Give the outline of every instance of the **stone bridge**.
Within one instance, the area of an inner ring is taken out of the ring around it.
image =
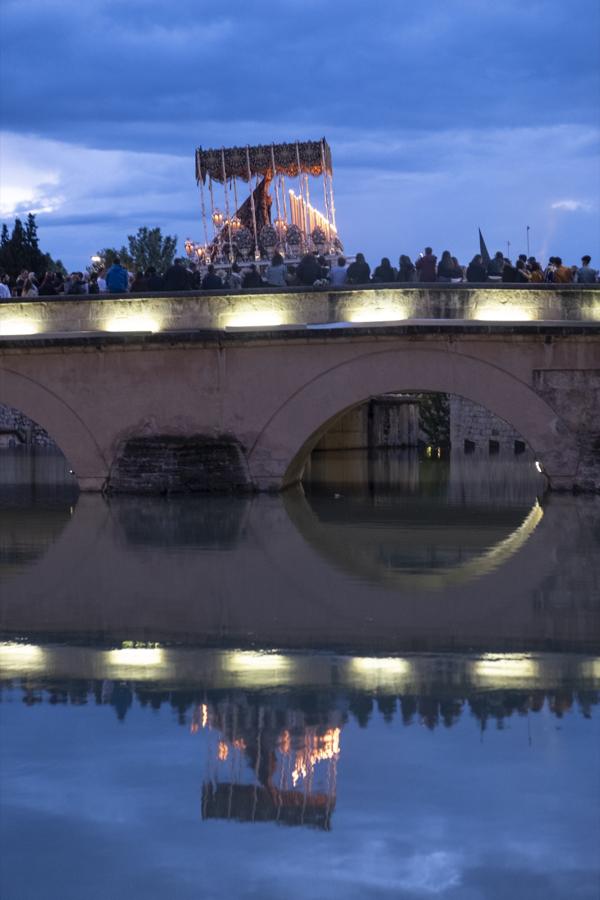
[[[278,490],[299,481],[309,452],[337,418],[370,397],[393,392],[448,392],[478,403],[512,425],[531,447],[554,489],[600,490],[600,328],[597,292],[528,292],[477,291],[419,290],[420,302],[443,311],[444,318],[408,318],[392,311],[418,296],[406,290],[362,291],[319,294],[315,292],[208,298],[136,298],[3,304],[0,313],[0,402],[18,409],[45,428],[63,450],[83,490],[145,491],[192,490]],[[251,319],[224,326],[222,310],[235,308],[251,307],[260,326],[251,327]],[[501,322],[476,317],[477,304],[506,304]],[[367,323],[347,310],[359,308],[359,301],[366,305],[361,318],[382,319],[385,310],[389,321]],[[265,323],[276,307],[284,324]],[[140,321],[140,315],[160,320],[155,329]],[[18,319],[38,322],[38,327],[17,328]],[[121,328],[108,328],[109,316],[120,318]],[[127,315],[137,330],[127,331]],[[340,308],[332,320],[332,303]]]

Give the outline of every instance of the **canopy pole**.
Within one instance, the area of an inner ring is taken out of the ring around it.
[[[247,145],[246,151],[247,174],[250,191],[250,197],[252,217],[255,246],[255,259],[256,257],[256,252],[258,248],[258,240],[257,229],[256,214],[254,196],[254,192],[252,187],[249,145]]]
[[[211,205],[211,219],[213,227],[213,236],[215,239],[217,235],[217,231],[215,223],[214,214],[215,210],[214,203],[213,187],[212,180],[212,175],[209,174],[209,189]]]
[[[281,191],[281,196],[283,205],[284,213],[284,217],[286,224],[289,224],[286,199],[285,176],[281,172],[279,178],[279,183]]]
[[[277,214],[277,219],[281,221],[281,215],[280,202],[279,195],[277,190],[276,173],[275,159],[274,152],[274,147],[272,143],[271,148],[271,157],[272,171],[273,175],[272,180],[275,186],[275,195]]]
[[[201,170],[200,171],[200,177],[199,181],[200,187],[201,211],[205,244],[205,248],[208,248],[209,241],[208,236],[208,232],[206,220],[205,198],[204,193],[204,179],[203,181]]]
[[[305,211],[307,226],[307,250],[313,226],[310,203],[309,184],[309,177],[307,173],[304,173],[305,197]]]
[[[302,218],[304,234],[304,252],[308,251],[308,234],[306,230],[306,211],[303,190],[303,183],[298,140],[295,144],[299,185],[302,213]]]
[[[232,237],[229,198],[229,192],[227,182],[225,156],[225,151],[222,147],[221,154],[222,169],[225,201],[225,208],[229,240],[229,247],[228,256],[231,263],[232,260]]]
[[[328,226],[328,240],[331,250],[332,238],[332,231],[331,214],[327,186],[326,159],[323,138],[320,143],[321,151],[322,173],[323,188],[325,209]]]
[[[336,218],[335,213],[335,209],[333,187],[333,178],[332,173],[327,172],[327,179],[329,192],[331,213],[333,227],[337,236]]]

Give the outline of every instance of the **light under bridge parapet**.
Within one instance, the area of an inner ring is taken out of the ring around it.
[[[445,319],[478,322],[600,322],[600,286],[571,285],[567,286],[545,285],[527,286],[493,285],[461,285],[420,286],[374,285],[349,289],[278,289],[268,290],[107,295],[26,299],[19,298],[0,304],[0,340],[20,335],[86,333],[104,333],[180,331],[313,325],[327,325]]]

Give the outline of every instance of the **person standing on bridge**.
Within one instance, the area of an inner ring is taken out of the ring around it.
[[[278,252],[274,252],[271,262],[266,271],[265,279],[267,284],[271,286],[282,287],[287,286],[287,267],[285,266],[283,256]]]
[[[591,256],[585,254],[581,259],[582,266],[577,269],[577,275],[576,279],[577,283],[586,284],[592,284],[597,282],[598,278],[598,271],[590,267]]]
[[[420,282],[425,282],[430,283],[436,281],[437,269],[437,257],[434,255],[431,247],[426,247],[424,254],[420,256],[415,265]]]
[[[167,270],[164,277],[164,282],[163,289],[170,291],[184,291],[192,289],[192,275],[182,264],[180,259],[176,258],[173,264]]]
[[[121,265],[121,261],[119,257],[115,257],[111,266],[108,270],[105,277],[108,292],[113,293],[122,293],[129,291],[129,276],[127,270]]]
[[[346,279],[347,283],[352,284],[366,284],[370,282],[370,267],[362,253],[357,253],[354,261],[348,268]]]

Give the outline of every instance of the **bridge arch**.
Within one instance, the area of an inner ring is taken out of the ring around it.
[[[108,474],[109,466],[90,429],[80,415],[52,390],[38,381],[4,367],[0,367],[0,402],[18,410],[46,430],[66,457],[82,490],[100,490]]]
[[[249,468],[255,484],[259,489],[278,489],[300,481],[307,458],[322,436],[339,416],[375,396],[397,392],[439,392],[459,395],[482,406],[514,427],[525,439],[543,466],[551,486],[562,487],[575,477],[579,455],[575,437],[553,408],[528,384],[512,373],[493,364],[457,351],[416,348],[409,350],[375,350],[324,369],[298,389],[270,418],[249,451]]]

